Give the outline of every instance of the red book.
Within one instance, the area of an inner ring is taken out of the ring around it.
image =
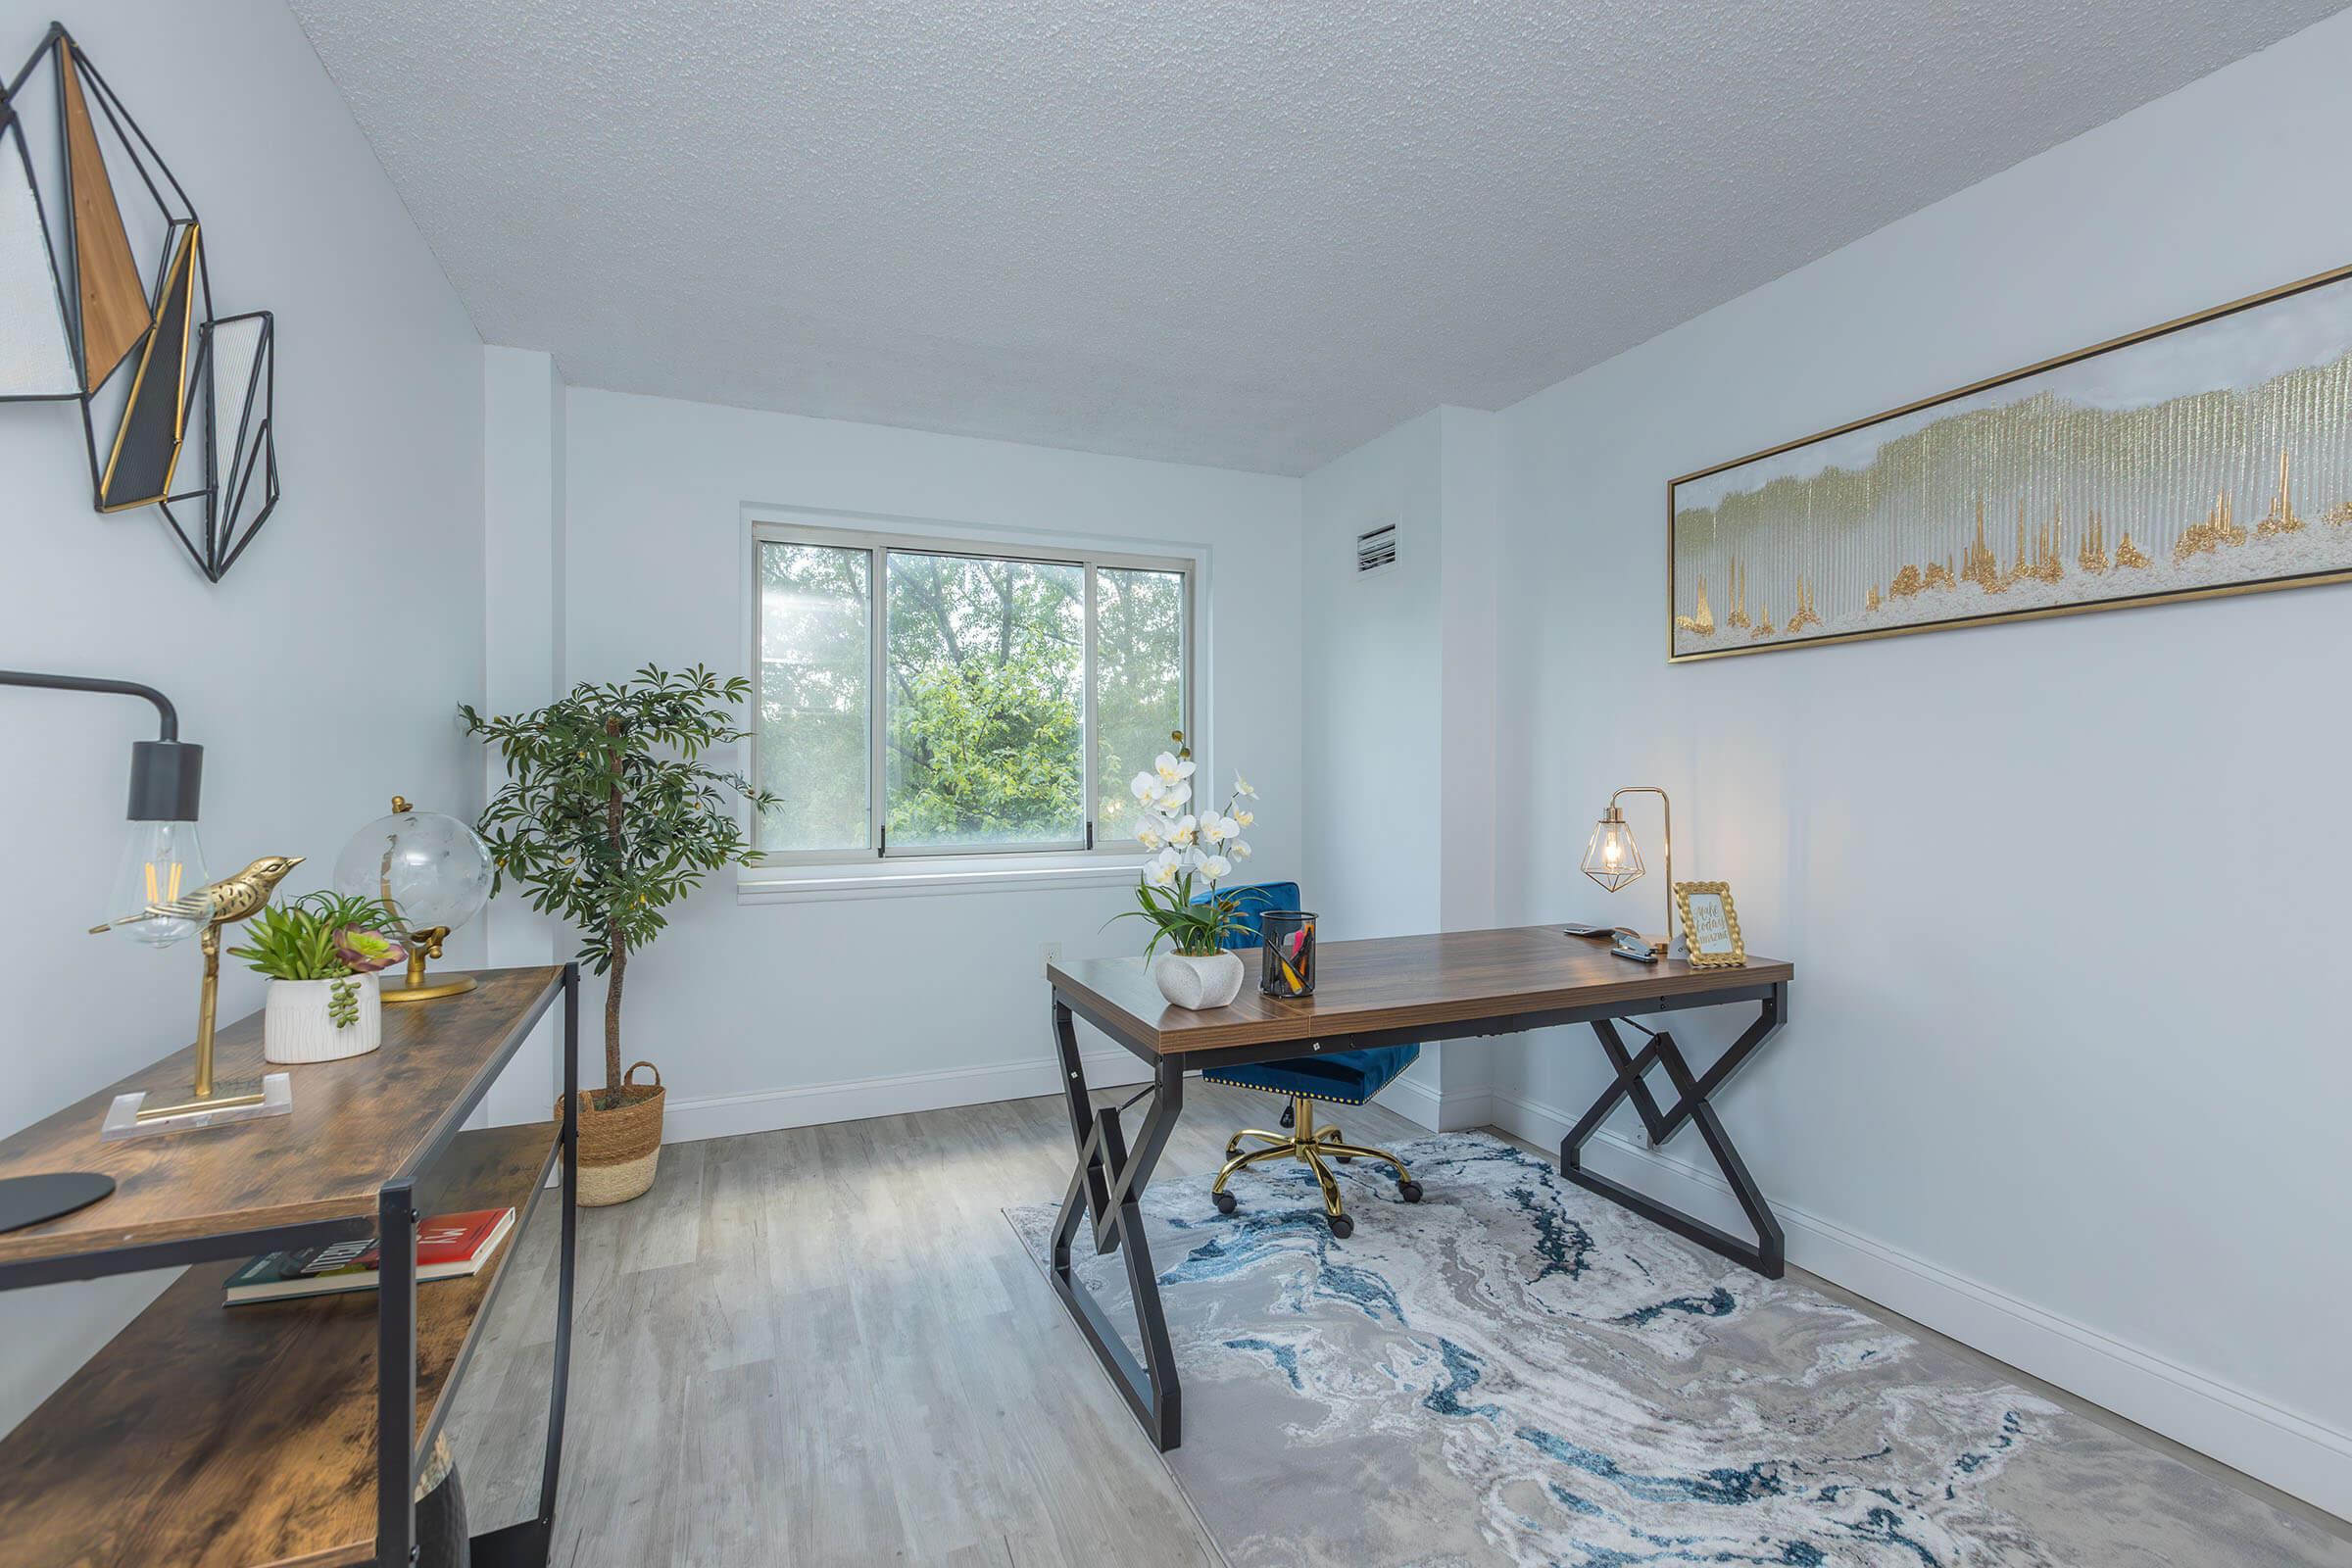
[[[256,1256],[228,1279],[225,1294],[226,1305],[377,1289],[380,1249],[373,1238]],[[419,1225],[416,1250],[418,1282],[478,1274],[515,1223],[515,1209],[502,1208],[429,1217]]]

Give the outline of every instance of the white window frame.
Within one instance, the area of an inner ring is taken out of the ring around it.
[[[1176,573],[1184,582],[1182,727],[1188,737],[1197,737],[1200,561],[1191,557],[1139,554],[1072,543],[973,532],[928,534],[761,515],[748,529],[749,665],[754,685],[749,775],[760,786],[759,698],[764,677],[763,597],[760,585],[760,551],[768,543],[856,550],[868,554],[869,671],[868,843],[863,847],[761,852],[760,864],[738,880],[743,894],[806,897],[858,896],[878,891],[944,891],[1010,883],[1055,884],[1080,871],[1086,881],[1126,876],[1140,851],[1131,841],[1096,833],[1093,814],[1100,800],[1095,694],[1097,662],[1096,572],[1103,568]],[[1002,845],[894,847],[886,844],[887,756],[888,561],[893,553],[1080,567],[1084,574],[1082,801],[1086,808],[1085,837],[1066,841]],[[755,813],[749,827],[756,841],[760,826]]]

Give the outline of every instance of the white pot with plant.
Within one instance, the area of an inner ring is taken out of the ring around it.
[[[462,707],[467,729],[497,747],[509,776],[479,822],[495,863],[493,893],[510,878],[527,891],[533,909],[563,916],[581,933],[581,959],[608,979],[604,1022],[605,1087],[578,1095],[578,1200],[589,1205],[623,1202],[644,1193],[656,1177],[665,1096],[658,1069],[643,1061],[622,1069],[621,1009],[629,960],[666,926],[663,908],[698,888],[707,872],[729,864],[756,865],[759,858],[726,795],[737,794],[758,813],[778,804],[742,776],[702,765],[704,753],[749,740],[731,711],[751,695],[748,678],[720,679],[700,666],[675,674],[648,664],[620,683],[580,683],[566,696],[534,713],[490,718]],[[636,1082],[640,1067],[652,1071],[652,1083]]]
[[[270,978],[264,1011],[264,1056],[271,1064],[309,1064],[356,1056],[377,1050],[382,1042],[378,971],[407,959],[405,948],[382,928],[389,922],[379,904],[318,891],[261,910],[246,928],[246,943],[227,951]]]
[[[1193,779],[1197,766],[1180,731],[1172,733],[1177,751],[1159,753],[1152,769],[1137,774],[1130,787],[1141,808],[1135,837],[1151,855],[1137,890],[1138,908],[1113,917],[1145,919],[1154,930],[1144,954],[1163,998],[1176,1006],[1197,1010],[1227,1006],[1237,996],[1247,973],[1240,956],[1223,945],[1237,925],[1233,900],[1218,896],[1216,889],[1251,852],[1241,835],[1255,819],[1241,802],[1257,794],[1239,774],[1223,808],[1194,809]],[[1172,951],[1157,954],[1163,941]]]

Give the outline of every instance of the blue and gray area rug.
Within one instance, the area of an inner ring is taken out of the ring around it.
[[[1794,1282],[1766,1282],[1559,1180],[1548,1164],[1487,1135],[1442,1135],[1399,1147],[1428,1197],[1405,1206],[1385,1180],[1345,1176],[1355,1234],[1336,1243],[1322,1224],[1311,1179],[1297,1165],[1261,1166],[1241,1181],[1242,1211],[1221,1217],[1208,1200],[1206,1177],[1154,1185],[1145,1210],[1184,1386],[1184,1445],[1168,1458],[1209,1534],[1235,1568],[1302,1564],[1396,1565],[1870,1564],[1899,1568],[2352,1565],[2352,1545]],[[1080,1270],[1120,1322],[1127,1321],[1118,1260],[1087,1257]],[[1042,1205],[1007,1211],[1032,1255],[1043,1257],[1054,1211]]]

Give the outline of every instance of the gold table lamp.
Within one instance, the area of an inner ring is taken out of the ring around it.
[[[1660,798],[1663,815],[1666,901],[1664,934],[1653,944],[1660,957],[1671,956],[1674,924],[1671,818],[1670,799],[1662,788],[1633,785],[1614,792],[1591,838],[1580,869],[1612,894],[1642,877],[1645,868],[1619,802],[1625,794],[1650,794]]]

